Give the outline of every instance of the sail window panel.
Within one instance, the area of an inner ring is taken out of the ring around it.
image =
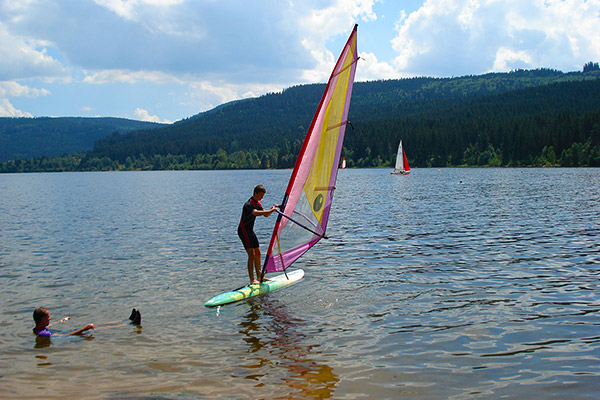
[[[286,222],[285,229],[282,228],[278,236],[282,253],[313,240],[316,235],[296,223],[289,221]],[[291,216],[297,222],[313,230],[318,234],[322,234],[323,232],[318,220],[313,211],[313,207],[304,193],[302,193],[295,209]]]

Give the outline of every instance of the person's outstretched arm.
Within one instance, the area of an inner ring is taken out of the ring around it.
[[[66,335],[80,335],[84,332],[86,331],[95,329],[95,325],[91,324],[87,324],[86,326],[68,334]]]

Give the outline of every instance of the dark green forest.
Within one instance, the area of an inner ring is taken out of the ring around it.
[[[75,153],[92,149],[96,141],[115,132],[125,133],[133,130],[150,129],[162,126],[160,124],[117,118],[84,118],[74,117],[52,118],[45,117],[41,118],[11,118],[1,117],[0,122],[0,161],[5,161],[17,158],[24,159],[45,156],[52,156]]]
[[[355,83],[349,118],[354,128],[347,128],[342,156],[346,158],[349,167],[389,167],[393,165],[398,141],[402,139],[411,167],[475,166],[600,166],[600,73],[597,62],[584,65],[584,72],[565,73],[554,70],[527,70],[454,78],[417,78]],[[97,140],[92,151],[61,156],[13,160],[0,165],[1,172],[107,170],[222,169],[249,168],[292,168],[324,88],[322,84],[295,86],[282,92],[226,104],[166,127],[113,134]]]

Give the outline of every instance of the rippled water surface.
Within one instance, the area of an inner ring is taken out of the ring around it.
[[[600,169],[414,169],[409,176],[393,176],[386,170],[340,170],[328,236],[293,266],[305,269],[306,277],[296,285],[260,298],[210,310],[202,305],[211,296],[246,283],[245,254],[235,232],[242,205],[258,182],[268,187],[263,205],[280,202],[291,171],[132,172],[0,175],[0,398],[161,398],[166,399],[211,398],[253,399],[262,398],[594,398],[600,391]],[[37,342],[32,333],[32,309],[42,305],[50,309],[54,321],[70,315],[71,321],[53,326],[61,333],[95,322],[99,328],[84,337],[54,337],[51,342]],[[133,307],[142,311],[142,326],[102,327],[106,322],[126,319]],[[263,251],[276,218],[256,220]]]

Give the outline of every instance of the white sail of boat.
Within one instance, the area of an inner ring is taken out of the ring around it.
[[[406,155],[403,150],[402,140],[401,140],[398,147],[395,167],[391,174],[410,174],[410,167]]]

